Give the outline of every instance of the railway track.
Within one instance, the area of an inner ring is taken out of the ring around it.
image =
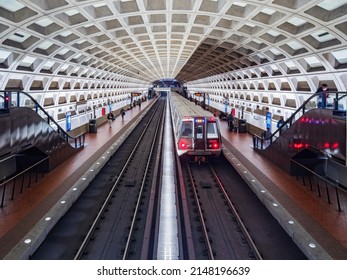
[[[195,226],[200,235],[198,239],[199,243],[195,247],[200,249],[200,253],[195,253],[202,258],[212,259],[262,259],[247,230],[237,212],[235,208],[231,202],[221,181],[209,163],[204,163],[198,164],[185,159],[183,163],[187,178],[189,182],[188,191],[190,193],[191,205],[193,205],[192,212],[194,216]]]
[[[269,212],[248,187],[237,172],[222,155],[214,160],[199,164],[181,158],[181,164],[184,176],[185,188],[189,202],[189,217],[193,236],[196,259],[307,259],[304,255]]]
[[[67,214],[59,221],[31,259],[140,259],[143,248],[150,248],[150,240],[144,240],[143,233],[146,229],[147,216],[151,216],[147,209],[156,209],[149,205],[157,202],[150,200],[150,194],[156,186],[152,184],[152,178],[156,176],[154,172],[158,153],[160,148],[158,142],[161,138],[163,114],[165,106],[165,100],[159,100],[155,106],[143,119],[135,130],[115,153],[110,161],[96,177],[88,188],[75,203]],[[52,251],[53,247],[57,249]]]
[[[130,259],[128,258],[140,259],[143,240],[142,240],[149,201],[149,196],[151,184],[150,174],[156,149],[157,137],[159,133],[160,123],[162,119],[163,108],[159,108],[157,112],[153,114],[145,129],[139,138],[135,146],[117,179],[107,197],[74,259]]]

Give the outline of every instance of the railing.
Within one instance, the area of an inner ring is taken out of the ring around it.
[[[339,96],[336,92],[336,97],[334,99],[334,110],[339,110],[339,105],[341,105],[341,100],[347,97],[347,94],[345,93],[340,93],[343,95]]]
[[[0,181],[0,208],[3,208],[5,204],[5,201],[10,200],[14,200],[15,196],[23,193],[25,188],[30,188],[34,177],[35,182],[37,182],[39,174],[41,173],[41,177],[45,176],[44,175],[45,165],[49,157],[45,157],[45,158],[36,163],[28,168],[24,170],[12,177],[8,179],[4,178]]]
[[[76,148],[84,146],[85,136],[83,133],[75,137],[70,136],[49,114],[34,98],[27,93],[20,91],[8,91],[0,90],[0,97],[3,101],[0,105],[0,109],[7,110],[14,107],[25,107],[33,109],[38,114],[63,138],[71,145]]]
[[[322,93],[315,93],[306,100],[281,126],[270,135],[263,137],[260,135],[253,135],[253,147],[259,149],[264,149],[268,146],[280,135],[282,131],[288,128],[303,115],[309,110],[313,109],[310,102],[314,101],[321,96]],[[334,96],[332,103],[328,103],[326,109],[332,109],[337,111],[341,110],[346,111],[346,106],[347,92],[329,92],[329,95]]]
[[[322,197],[321,187],[320,183],[324,185],[327,199],[329,204],[333,203],[332,202],[331,195],[330,197],[329,187],[334,189],[336,198],[337,207],[339,212],[342,212],[340,200],[339,191],[341,192],[342,191],[345,195],[347,192],[346,188],[337,182],[330,179],[313,171],[295,160],[291,159],[291,162],[295,164],[304,170],[306,172],[303,172],[302,176],[297,175],[297,179],[299,179],[299,177],[302,177],[302,181],[303,185],[306,185],[306,181],[305,178],[308,177],[308,183],[311,191],[314,191],[313,186],[315,184],[317,188],[318,196]]]

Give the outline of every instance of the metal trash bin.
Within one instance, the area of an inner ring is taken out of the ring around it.
[[[247,132],[246,121],[245,119],[239,119],[238,124],[238,132],[241,133],[245,133]]]
[[[89,122],[89,133],[97,133],[97,123],[96,119],[90,119]]]

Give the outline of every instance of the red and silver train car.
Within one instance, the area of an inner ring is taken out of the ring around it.
[[[221,137],[220,133],[219,120],[213,116],[213,114],[201,108],[200,106],[196,105],[177,93],[171,91],[169,95],[170,106],[175,138],[176,149],[179,156],[184,155],[193,156],[199,160],[204,157],[217,156],[221,154]]]

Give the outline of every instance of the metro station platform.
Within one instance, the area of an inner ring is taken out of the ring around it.
[[[339,212],[334,204],[328,204],[324,198],[320,198],[306,186],[299,181],[289,175],[252,149],[252,135],[245,133],[228,132],[226,122],[221,121],[221,129],[224,140],[224,153],[250,184],[260,186],[261,190],[270,195],[262,200],[271,207],[271,203],[276,202],[276,206],[271,212],[279,216],[278,221],[284,224],[288,224],[289,230],[293,224],[301,229],[302,235],[293,230],[293,238],[300,238],[304,236],[302,243],[309,246],[320,245],[314,248],[309,247],[308,251],[313,250],[312,256],[316,255],[314,249],[320,250],[324,259],[347,259],[347,197],[341,197],[341,212]],[[135,121],[154,101],[143,102],[141,110],[137,107],[127,111],[123,122],[119,115],[113,123],[111,129],[106,122],[97,128],[97,133],[90,133],[86,135],[86,146],[81,151],[47,174],[34,185],[21,197],[7,204],[4,208],[0,209],[0,259],[11,259],[11,253],[15,247],[28,246],[25,242],[28,232],[45,218],[47,213],[64,197],[65,193],[71,190],[71,187],[83,177],[85,173],[91,171],[91,166],[93,166]],[[281,214],[291,218],[287,221],[285,217],[281,220]]]

